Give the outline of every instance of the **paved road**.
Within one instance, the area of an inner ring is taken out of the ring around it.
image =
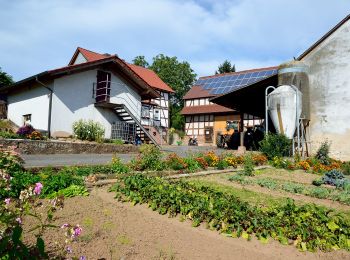
[[[107,164],[112,161],[113,154],[45,154],[45,155],[42,154],[38,155],[21,155],[25,161],[24,167],[27,168],[35,167],[56,166],[65,166],[88,165],[100,165]],[[136,156],[136,154],[117,154],[124,162],[130,161],[133,156]]]
[[[99,165],[108,164],[112,160],[113,154],[42,154],[38,155],[21,155],[25,161],[25,167],[28,168],[34,167],[57,166],[64,166],[87,165]],[[214,150],[218,153],[220,153],[225,150],[217,149],[214,147],[206,147],[200,146],[196,147],[194,146],[190,147],[186,146],[165,146],[161,148],[165,153],[169,153],[174,152],[181,156],[185,156],[189,154]],[[118,154],[119,157],[125,162],[129,161],[138,154]]]

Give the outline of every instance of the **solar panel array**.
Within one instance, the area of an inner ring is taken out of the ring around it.
[[[264,70],[254,71],[249,71],[240,73],[221,75],[216,76],[207,78],[202,78],[198,79],[195,85],[200,86],[209,91],[210,94],[218,95],[227,93],[232,91],[252,84],[266,78],[277,74],[277,69],[268,69]]]

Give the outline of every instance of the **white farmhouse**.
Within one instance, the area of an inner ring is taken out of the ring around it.
[[[2,93],[6,93],[9,119],[19,126],[29,122],[34,128],[47,131],[49,135],[55,137],[72,135],[72,124],[79,119],[91,120],[101,123],[105,129],[105,138],[120,139],[127,141],[134,141],[137,134],[145,141],[161,144],[165,142],[165,138],[169,125],[169,94],[174,91],[166,84],[151,70],[125,62],[116,55],[100,54],[78,47],[68,65],[61,68],[46,71],[17,82],[13,85],[2,89]]]

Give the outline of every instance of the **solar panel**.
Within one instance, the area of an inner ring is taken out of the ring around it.
[[[246,74],[240,74],[237,79],[243,79],[245,75]]]
[[[209,90],[210,94],[218,95],[227,93],[236,89],[252,84],[265,78],[273,75],[277,74],[277,69],[267,69],[265,70],[257,71],[253,72],[249,71],[245,72],[242,72],[238,74],[234,74],[221,76],[215,76],[211,78],[207,78],[203,79],[197,81],[197,84],[201,84],[205,90]]]

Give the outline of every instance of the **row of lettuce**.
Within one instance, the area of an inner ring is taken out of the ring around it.
[[[350,220],[343,215],[336,214],[331,211],[315,205],[307,205],[298,206],[291,200],[284,204],[273,207],[260,207],[248,204],[228,192],[223,192],[218,189],[194,182],[184,181],[171,181],[156,177],[150,177],[141,174],[122,176],[119,182],[112,188],[117,198],[123,201],[129,201],[135,204],[148,204],[150,208],[157,211],[161,214],[167,214],[172,217],[179,215],[192,221],[194,227],[206,222],[208,228],[219,231],[231,237],[242,237],[249,240],[253,235],[263,242],[273,239],[285,244],[293,244],[302,251],[314,251],[318,249],[325,251],[340,249],[350,250]]]

